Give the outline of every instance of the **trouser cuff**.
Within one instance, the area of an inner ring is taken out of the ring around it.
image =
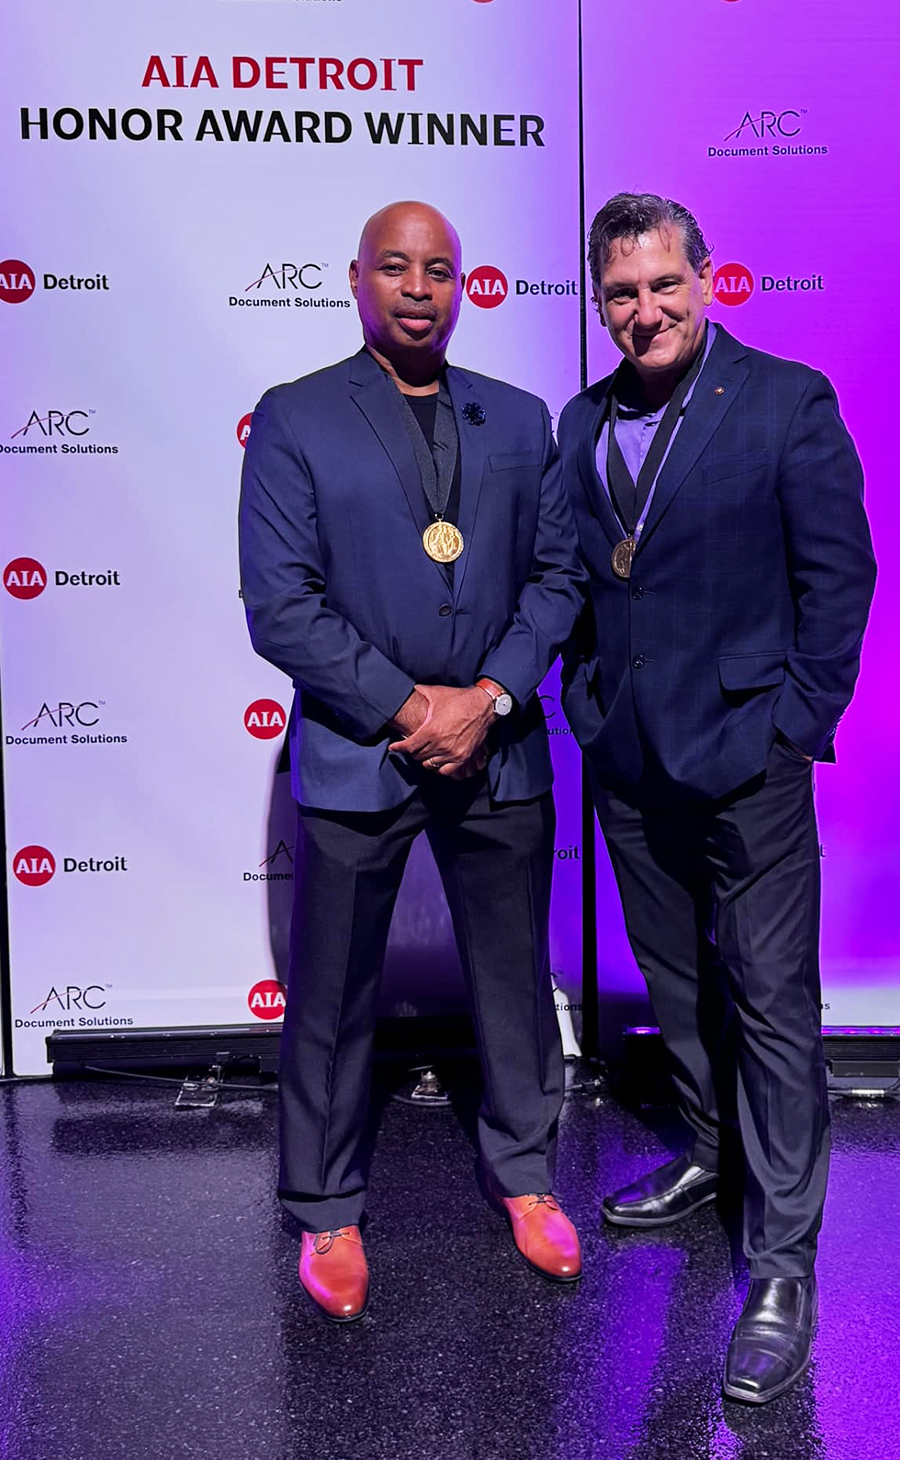
[[[313,1233],[359,1225],[362,1218],[365,1204],[365,1192],[349,1198],[308,1199],[284,1195],[279,1197],[284,1212],[289,1219],[289,1224],[301,1231]]]
[[[710,1144],[699,1137],[695,1140],[693,1147],[688,1147],[688,1152],[692,1161],[707,1171],[717,1172],[719,1167],[719,1148]]]
[[[814,1271],[814,1257],[804,1257],[797,1255],[785,1255],[771,1254],[764,1257],[747,1256],[751,1279],[763,1279],[784,1278],[803,1279],[812,1276]]]

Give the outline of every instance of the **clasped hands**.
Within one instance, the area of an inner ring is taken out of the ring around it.
[[[466,779],[484,769],[489,758],[485,742],[489,729],[495,717],[491,696],[481,687],[456,688],[447,686],[417,685],[391,722],[406,737],[389,744],[389,751],[408,755],[437,774],[455,779]]]

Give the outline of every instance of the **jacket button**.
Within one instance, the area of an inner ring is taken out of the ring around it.
[[[644,595],[644,589],[640,586],[636,586],[632,588],[632,598],[638,601],[642,599]]]
[[[636,671],[645,666],[645,659],[643,655],[639,654],[632,659],[632,666]]]
[[[439,615],[443,617],[449,616],[452,612],[452,605],[448,603],[443,603],[439,609]]]

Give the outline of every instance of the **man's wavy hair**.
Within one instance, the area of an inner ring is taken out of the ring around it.
[[[601,274],[608,261],[612,245],[618,239],[634,239],[654,229],[676,227],[681,230],[685,253],[695,273],[711,251],[693,214],[680,203],[653,193],[640,194],[623,192],[611,197],[595,216],[588,236],[588,259],[592,283],[599,288]]]

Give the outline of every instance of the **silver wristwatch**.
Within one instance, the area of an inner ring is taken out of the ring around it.
[[[482,689],[488,696],[492,703],[496,715],[504,717],[510,714],[513,708],[513,698],[508,692],[504,691],[495,696],[491,692],[484,683],[479,683],[478,687]]]

